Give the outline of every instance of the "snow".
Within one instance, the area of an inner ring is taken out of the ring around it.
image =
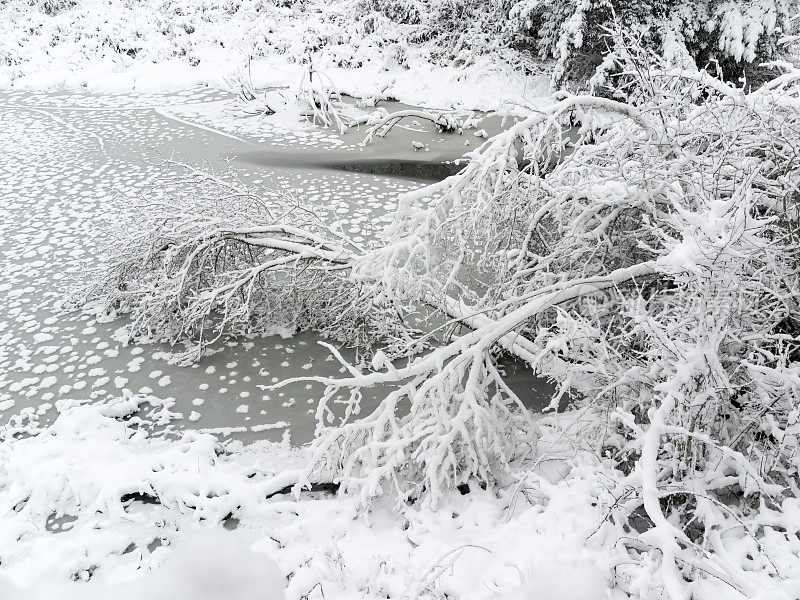
[[[454,491],[437,511],[411,507],[398,516],[391,506],[378,506],[364,515],[353,496],[266,496],[296,481],[304,459],[303,451],[265,442],[249,446],[231,444],[219,455],[220,444],[212,435],[187,431],[176,441],[149,436],[135,426],[134,413],[144,405],[163,403],[158,398],[127,395],[105,404],[68,406],[52,424],[33,437],[0,441],[0,508],[6,516],[0,523],[3,568],[0,572],[0,598],[45,600],[51,593],[66,599],[123,598],[280,600],[290,572],[287,598],[323,597],[313,589],[322,585],[326,599],[395,597],[426,590],[471,599],[604,600],[612,557],[600,544],[586,546],[586,536],[602,522],[604,507],[590,501],[591,489],[579,481],[552,490],[550,502],[532,507],[512,488],[497,495],[474,486],[466,496]],[[45,526],[51,514],[70,516],[71,523],[60,532]],[[231,512],[239,521],[233,534],[219,527]],[[155,497],[159,503],[144,502],[136,498]]]
[[[468,494],[452,493],[437,510],[411,506],[398,515],[391,506],[378,505],[365,514],[352,496],[276,496],[267,500],[268,493],[295,482],[303,453],[279,444],[233,445],[217,456],[218,442],[208,434],[187,434],[176,442],[148,437],[125,423],[141,403],[159,400],[129,396],[104,405],[67,407],[54,424],[28,440],[6,440],[0,444],[0,457],[7,466],[0,477],[0,507],[7,516],[0,525],[4,562],[0,577],[0,597],[15,600],[134,598],[150,597],[163,600],[208,599],[276,600],[305,597],[334,599],[403,597],[428,590],[435,595],[476,600],[623,600],[621,592],[607,590],[615,568],[624,568],[626,553],[606,546],[604,540],[616,528],[606,518],[616,499],[596,478],[607,473],[598,464],[576,462],[581,467],[563,483],[548,483],[543,497],[529,481],[491,492],[472,485]],[[76,519],[61,532],[49,531],[45,524],[53,508]],[[156,495],[161,504],[119,500],[121,495],[134,492]],[[239,521],[233,534],[220,528],[229,510]],[[723,591],[714,595],[712,585],[703,598],[727,598]],[[800,518],[797,508],[787,504],[787,513]],[[162,540],[159,548],[148,544],[152,539]],[[10,508],[29,495],[21,507]],[[66,581],[73,573],[79,582]],[[785,568],[797,570],[790,560]]]
[[[518,75],[510,64],[488,56],[475,56],[469,68],[435,65],[429,55],[437,48],[413,50],[396,42],[399,33],[386,28],[363,40],[355,35],[342,36],[337,21],[351,12],[350,3],[320,3],[298,10],[251,0],[229,5],[206,0],[201,3],[142,1],[133,4],[120,1],[81,0],[76,6],[49,15],[30,9],[26,1],[12,0],[4,10],[11,18],[0,19],[0,87],[31,90],[66,88],[112,93],[134,90],[142,94],[179,91],[200,87],[226,89],[231,76],[247,66],[256,87],[297,87],[305,67],[300,64],[317,36],[329,40],[314,54],[315,66],[329,75],[341,92],[357,96],[391,96],[403,102],[425,106],[497,109],[506,101],[518,102],[546,91],[548,78]],[[392,57],[399,52],[405,57],[399,62]]]
[[[277,563],[266,553],[252,551],[252,545],[242,535],[217,529],[197,529],[175,543],[170,549],[161,567],[129,582],[114,584],[105,584],[94,581],[66,584],[53,577],[43,577],[31,585],[19,587],[0,578],[0,596],[5,600],[50,600],[56,596],[60,600],[139,600],[145,598],[159,600],[285,600],[285,579]]]

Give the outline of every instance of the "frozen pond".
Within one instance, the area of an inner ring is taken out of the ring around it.
[[[437,134],[429,123],[399,129],[364,149],[358,145],[364,135],[353,131],[342,137],[322,129],[291,130],[265,126],[257,117],[244,122],[219,117],[230,100],[222,94],[202,91],[167,96],[13,92],[0,94],[0,410],[1,436],[25,431],[53,421],[58,409],[73,403],[98,401],[128,393],[154,396],[149,422],[170,428],[190,427],[247,440],[264,438],[302,443],[312,438],[315,424],[313,414],[321,389],[305,383],[271,391],[264,388],[284,378],[310,374],[334,374],[340,370],[312,332],[285,339],[278,335],[220,342],[199,364],[180,366],[170,360],[177,349],[155,345],[123,345],[113,335],[124,322],[97,322],[90,316],[58,308],[67,291],[96,259],[100,234],[130,198],[145,191],[159,176],[162,158],[177,152],[188,162],[223,167],[223,157],[233,157],[230,164],[241,178],[256,185],[283,190],[331,205],[336,219],[350,235],[369,237],[389,220],[397,195],[455,171],[450,161],[483,141],[470,134]],[[513,377],[516,390],[534,406],[542,397],[526,372]],[[428,149],[414,150],[411,141],[422,141]]]

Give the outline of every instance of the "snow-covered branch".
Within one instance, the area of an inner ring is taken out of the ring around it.
[[[401,121],[405,118],[423,119],[432,122],[441,131],[463,131],[464,123],[455,115],[444,113],[435,113],[428,111],[411,109],[396,111],[391,113],[380,107],[368,117],[364,124],[368,127],[362,146],[369,144],[375,136],[384,137]]]

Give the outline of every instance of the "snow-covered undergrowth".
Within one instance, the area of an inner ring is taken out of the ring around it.
[[[292,599],[462,598],[472,600],[621,600],[628,597],[619,584],[635,598],[661,598],[660,581],[635,565],[649,556],[644,536],[626,525],[632,492],[620,474],[563,435],[591,425],[594,415],[573,415],[567,420],[545,419],[541,424],[545,453],[536,469],[507,486],[485,490],[472,484],[466,496],[454,490],[443,498],[438,508],[411,507],[399,516],[380,503],[365,512],[354,497],[312,494],[267,496],[296,481],[297,472],[285,468],[303,466],[303,453],[272,444],[221,448],[212,436],[188,432],[179,440],[149,438],[137,429],[132,413],[137,405],[158,399],[130,396],[99,405],[66,406],[55,423],[31,437],[0,442],[0,496],[2,555],[0,597],[10,600],[89,600],[153,598],[157,600],[271,600]],[[767,534],[756,541],[740,526],[722,527],[713,542],[713,552],[752,566],[743,574],[752,586],[750,598],[780,599],[796,597],[800,587],[795,545],[774,530],[778,523],[789,531],[800,529],[800,504],[786,501],[783,513],[767,512],[762,517]],[[711,577],[693,590],[696,598],[719,600],[738,597],[726,583]],[[773,581],[765,554],[782,572],[783,580]],[[222,524],[230,515],[239,527],[233,533],[223,531]]]
[[[62,86],[103,91],[161,91],[185,89],[204,84],[227,90],[231,78],[247,64],[256,87],[285,86],[296,88],[307,71],[309,61],[332,78],[342,93],[379,99],[392,97],[408,103],[429,106],[495,109],[508,100],[520,101],[541,91],[547,78],[526,77],[515,72],[512,60],[486,54],[476,56],[469,66],[436,65],[430,58],[437,44],[409,45],[401,25],[376,14],[374,25],[365,29],[362,19],[354,19],[351,2],[277,3],[260,0],[190,2],[142,0],[136,2],[88,0],[65,2],[60,10],[38,10],[26,0],[9,0],[0,7],[0,87],[39,89]]]

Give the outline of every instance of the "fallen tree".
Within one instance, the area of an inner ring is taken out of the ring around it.
[[[656,587],[672,598],[704,597],[712,583],[743,597],[756,597],[798,574],[785,564],[798,526],[780,507],[797,505],[798,363],[798,214],[800,135],[800,73],[785,64],[775,80],[748,94],[704,72],[642,62],[644,54],[616,54],[619,85],[638,90],[629,103],[563,92],[541,102],[517,123],[470,154],[468,166],[460,174],[403,196],[388,230],[361,246],[329,226],[319,209],[277,196],[266,198],[238,184],[188,168],[153,204],[142,205],[87,291],[84,299],[132,316],[131,334],[196,339],[201,352],[211,330],[215,336],[277,324],[316,329],[364,350],[372,364],[351,364],[329,345],[347,372],[343,377],[306,377],[327,386],[317,411],[319,426],[310,468],[302,481],[332,481],[361,496],[365,506],[380,496],[435,505],[447,491],[471,480],[486,485],[510,480],[544,503],[551,485],[537,470],[550,450],[537,442],[537,427],[548,429],[547,439],[575,435],[572,478],[589,479],[609,517],[592,533],[620,554],[616,585],[635,597],[652,597]],[[560,384],[553,408],[569,393],[577,397],[571,412],[535,423],[504,380],[494,360],[499,349],[513,354]],[[433,328],[415,325],[417,318],[440,317],[470,329],[453,340],[430,345]],[[359,419],[361,389],[381,383],[395,386],[372,413]],[[345,421],[335,423],[327,402],[342,390],[350,391]],[[563,151],[568,128],[577,134],[570,153]]]

